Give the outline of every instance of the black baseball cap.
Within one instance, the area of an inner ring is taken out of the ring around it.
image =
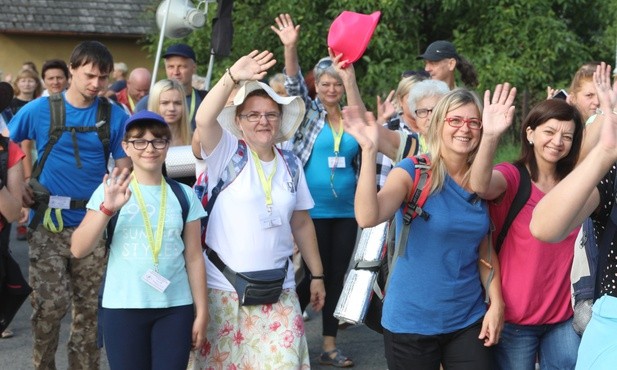
[[[14,95],[14,91],[10,83],[4,82],[0,82],[0,112],[7,108],[10,104],[12,100]]]
[[[422,59],[432,61],[437,61],[448,58],[454,58],[459,59],[456,49],[452,43],[448,41],[443,40],[439,40],[432,43],[428,46],[425,52],[417,57],[417,59]]]
[[[191,59],[197,63],[195,54],[192,48],[185,44],[175,44],[170,46],[169,46],[164,55],[163,53],[163,59],[171,56],[179,56]]]

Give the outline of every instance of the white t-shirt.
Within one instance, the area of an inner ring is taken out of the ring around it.
[[[296,157],[299,173],[297,189],[293,190],[293,180],[283,157],[275,150],[276,160],[261,163],[267,177],[271,172],[276,161],[276,171],[272,180],[272,213],[268,214],[265,201],[265,196],[251,152],[249,149],[247,163],[237,177],[218,197],[211,213],[207,229],[206,241],[209,247],[216,251],[222,261],[235,271],[240,272],[256,271],[283,267],[293,252],[293,239],[290,223],[293,212],[297,210],[308,210],[315,205],[308,189],[300,161]],[[209,195],[232,157],[237,152],[238,139],[229,132],[223,129],[222,139],[209,157],[202,150],[202,155],[207,164]],[[206,258],[208,287],[228,291],[234,291],[233,287],[220,271]],[[290,260],[284,288],[291,288],[295,286],[293,265]],[[273,220],[280,220],[281,226],[264,228],[263,218]]]
[[[167,197],[162,247],[158,257],[158,272],[171,282],[162,294],[141,279],[149,269],[154,270],[154,263],[152,251],[149,245],[144,223],[134,192],[128,202],[120,210],[110,250],[102,305],[106,308],[165,308],[193,304],[184,257],[184,245],[181,234],[183,227],[181,206],[171,187],[167,184]],[[154,237],[156,234],[161,197],[161,185],[138,185],[146,205]],[[188,222],[205,217],[205,212],[193,190],[186,185],[181,184],[189,203]],[[96,189],[86,207],[97,211],[104,198],[103,184]]]

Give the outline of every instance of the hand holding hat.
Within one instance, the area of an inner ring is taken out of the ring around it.
[[[276,64],[276,62],[272,53],[266,50],[261,52],[255,50],[250,53],[240,58],[229,68],[229,72],[235,81],[239,82],[249,80],[261,80],[266,76],[267,70]]]
[[[280,14],[275,20],[276,26],[271,26],[272,31],[276,33],[279,37],[283,45],[287,47],[297,45],[299,37],[300,25],[294,25],[292,18],[289,14]]]

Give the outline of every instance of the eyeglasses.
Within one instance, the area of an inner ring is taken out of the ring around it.
[[[324,58],[315,66],[315,69],[322,70],[326,69],[332,66],[333,63],[331,59],[327,58],[328,59]]]
[[[481,121],[477,119],[465,119],[461,117],[448,117],[443,120],[446,122],[452,127],[459,128],[463,126],[463,124],[466,124],[468,128],[474,130],[478,130],[482,128],[482,121]]]
[[[145,150],[148,146],[150,144],[152,145],[154,149],[159,149],[157,150],[165,149],[168,145],[170,140],[166,139],[159,139],[149,140],[141,139],[138,139],[134,140],[128,140],[127,142],[132,144],[135,150]]]
[[[241,119],[245,119],[248,121],[252,123],[256,123],[260,121],[262,117],[266,117],[265,118],[269,123],[273,123],[277,121],[280,118],[281,114],[276,112],[259,113],[255,112],[251,112],[251,113],[244,115],[240,114],[239,116]]]
[[[425,118],[434,111],[432,110],[434,109],[426,109],[422,108],[424,109],[418,109],[414,111],[414,112],[418,118]]]

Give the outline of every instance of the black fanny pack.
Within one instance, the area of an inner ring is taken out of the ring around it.
[[[267,304],[277,303],[282,292],[283,284],[287,275],[289,260],[288,258],[284,268],[245,272],[236,272],[227,266],[220,258],[216,252],[207,247],[207,255],[210,260],[224,275],[234,287],[238,295],[240,305],[243,306]]]

